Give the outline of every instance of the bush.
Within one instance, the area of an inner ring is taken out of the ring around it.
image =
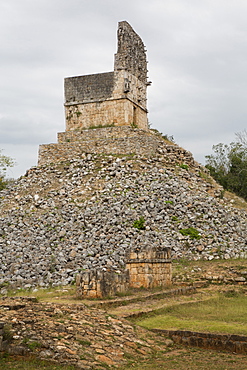
[[[190,236],[191,239],[200,239],[201,237],[201,235],[200,235],[198,230],[192,227],[189,228],[185,229],[183,229],[179,230],[180,233],[185,236]]]
[[[134,221],[133,226],[134,227],[140,230],[145,230],[145,224],[144,226],[145,220],[142,216],[139,218],[139,220]]]
[[[189,166],[185,164],[180,164],[179,167],[183,169],[188,170],[189,168]]]
[[[5,182],[3,177],[0,177],[0,191],[3,190],[6,186],[6,182]]]

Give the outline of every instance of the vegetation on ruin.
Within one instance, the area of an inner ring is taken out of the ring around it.
[[[159,136],[168,143],[173,144],[175,144],[175,140],[173,135],[164,134],[156,129],[153,129],[152,127],[151,131],[157,135],[158,136]]]
[[[2,150],[0,148],[0,191],[6,187],[9,181],[10,180],[6,179],[6,173],[7,169],[12,167],[16,164],[15,163],[14,159],[8,156],[2,154]]]
[[[138,229],[139,230],[145,230],[145,220],[143,216],[142,215],[139,219],[134,221],[133,226],[134,227]]]
[[[198,239],[198,241],[201,237],[201,236],[198,230],[192,227],[189,228],[181,229],[179,231],[182,235],[187,236],[188,236],[192,239]]]
[[[26,357],[20,356],[12,356],[5,353],[1,353],[3,354],[0,354],[0,366],[1,370],[38,370],[75,370],[75,367],[70,365],[63,365],[55,363],[51,363],[50,361],[41,360],[30,356],[29,357],[25,356]]]
[[[113,123],[111,124],[103,125],[99,124],[101,125],[92,125],[87,128],[83,128],[83,130],[94,129],[102,128],[111,127],[115,127],[115,124]]]
[[[136,355],[128,356],[128,364],[125,366],[118,367],[119,370],[130,370],[128,369],[139,370],[169,369],[176,370],[203,370],[207,369],[216,370],[235,370],[236,368],[239,370],[246,370],[247,366],[247,360],[245,355],[239,355],[228,353],[221,353],[217,351],[194,348],[184,348],[180,346],[170,347],[166,351],[159,349],[159,343],[157,340],[157,349],[151,354],[147,356],[145,360],[136,360]],[[12,356],[3,353],[0,357],[0,366],[1,370],[67,370],[75,370],[76,367],[69,365],[61,365],[38,359],[31,357]],[[95,368],[95,370],[113,368],[115,367],[109,367],[105,364],[101,364],[103,366]]]
[[[189,166],[185,164],[180,164],[179,167],[183,169],[188,170],[189,168]]]

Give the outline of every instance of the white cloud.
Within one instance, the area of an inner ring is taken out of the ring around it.
[[[0,4],[0,75],[0,148],[5,149],[5,154],[15,157],[20,166],[12,171],[16,177],[21,174],[29,167],[37,163],[38,144],[56,141],[56,132],[64,130],[63,89],[63,77],[108,71],[113,70],[113,60],[116,49],[116,33],[118,21],[127,20],[143,39],[148,51],[149,67],[149,76],[153,83],[149,90],[149,118],[153,126],[170,135],[174,135],[177,142],[192,152],[198,160],[203,161],[204,156],[209,153],[213,144],[234,140],[235,133],[246,128],[247,110],[245,100],[247,85],[247,50],[246,46],[247,34],[246,14],[247,4],[244,0],[229,2],[221,0],[206,0],[202,2],[197,0],[128,0],[124,2],[92,0],[52,0],[2,0]]]

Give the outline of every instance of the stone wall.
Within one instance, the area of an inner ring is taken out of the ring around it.
[[[150,248],[140,251],[133,251],[129,253],[125,271],[102,271],[92,270],[82,272],[76,276],[77,295],[80,297],[95,298],[99,298],[116,295],[118,293],[123,293],[127,291],[131,288],[140,288],[142,287],[148,289],[158,287],[163,287],[171,284],[172,272],[170,253],[170,248],[162,247],[159,249],[150,247]]]
[[[236,353],[242,353],[247,354],[247,337],[245,336],[230,334],[214,334],[208,333],[187,331],[177,330],[169,330],[153,329],[153,331],[162,335],[170,337],[174,342],[183,345],[185,345],[206,348],[207,349],[214,349],[222,351],[226,351]]]
[[[114,69],[117,70],[121,70],[121,69],[129,71],[133,75],[135,75],[138,79],[144,83],[146,83],[147,79],[147,67],[146,52],[145,47],[140,37],[126,21],[121,21],[123,22],[119,22],[118,31],[118,48],[117,53],[115,56],[115,62]]]
[[[180,147],[174,144],[169,144],[159,136],[155,135],[152,131],[146,131],[137,129],[133,129],[129,127],[105,127],[105,128],[85,130],[71,131],[58,134],[58,143],[41,145],[39,149],[39,156],[38,165],[47,165],[47,164],[83,158],[86,153],[92,153],[121,154],[125,155],[131,153],[143,156],[160,156],[168,165],[185,164],[192,167],[197,165],[193,158],[191,153]]]
[[[81,129],[82,128],[87,129],[91,127],[106,126],[112,125],[119,126],[138,126],[140,129],[147,130],[147,115],[146,110],[142,108],[128,99],[122,98],[117,99],[111,99],[103,101],[97,101],[89,103],[79,104],[73,104],[65,105],[66,123],[66,131]]]
[[[104,139],[133,138],[144,137],[149,137],[153,138],[154,136],[153,132],[150,130],[143,132],[143,130],[127,127],[118,127],[112,126],[114,127],[105,127],[94,129],[81,129],[70,131],[62,132],[58,133],[58,143],[75,142],[81,142],[96,141]]]
[[[142,107],[144,109],[146,109],[146,85],[141,82],[137,77],[124,70],[88,75],[65,78],[64,86],[65,96],[65,106],[76,105],[84,103],[101,102],[114,99],[127,99]]]
[[[123,293],[127,291],[129,287],[129,272],[127,269],[126,271],[117,273],[113,271],[112,272],[108,272],[93,270],[82,272],[76,276],[77,295],[78,297],[93,298],[100,298],[104,297],[113,296],[119,293]]]
[[[83,102],[86,103],[90,103],[93,101],[103,101],[112,97],[114,86],[114,72],[109,72],[107,73],[103,73],[88,75],[65,78],[64,84],[65,98],[65,104],[68,103],[72,104],[73,102],[78,104]]]
[[[131,288],[138,288],[143,287],[148,289],[150,288],[166,286],[171,284],[172,271],[171,264],[170,253],[170,249],[166,248],[160,251],[155,250],[151,247],[150,250],[144,251],[135,252],[131,252],[126,267],[129,271],[130,279],[129,283]]]

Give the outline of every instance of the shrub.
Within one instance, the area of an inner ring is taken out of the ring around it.
[[[139,220],[134,221],[133,226],[134,227],[140,230],[145,230],[145,224],[144,226],[145,220],[142,216],[139,218]]]
[[[189,168],[189,166],[185,164],[180,164],[179,167],[183,169],[188,170]]]
[[[201,237],[201,235],[200,235],[198,230],[192,227],[189,228],[185,229],[183,229],[179,230],[180,233],[185,236],[190,236],[191,239],[200,239]]]

